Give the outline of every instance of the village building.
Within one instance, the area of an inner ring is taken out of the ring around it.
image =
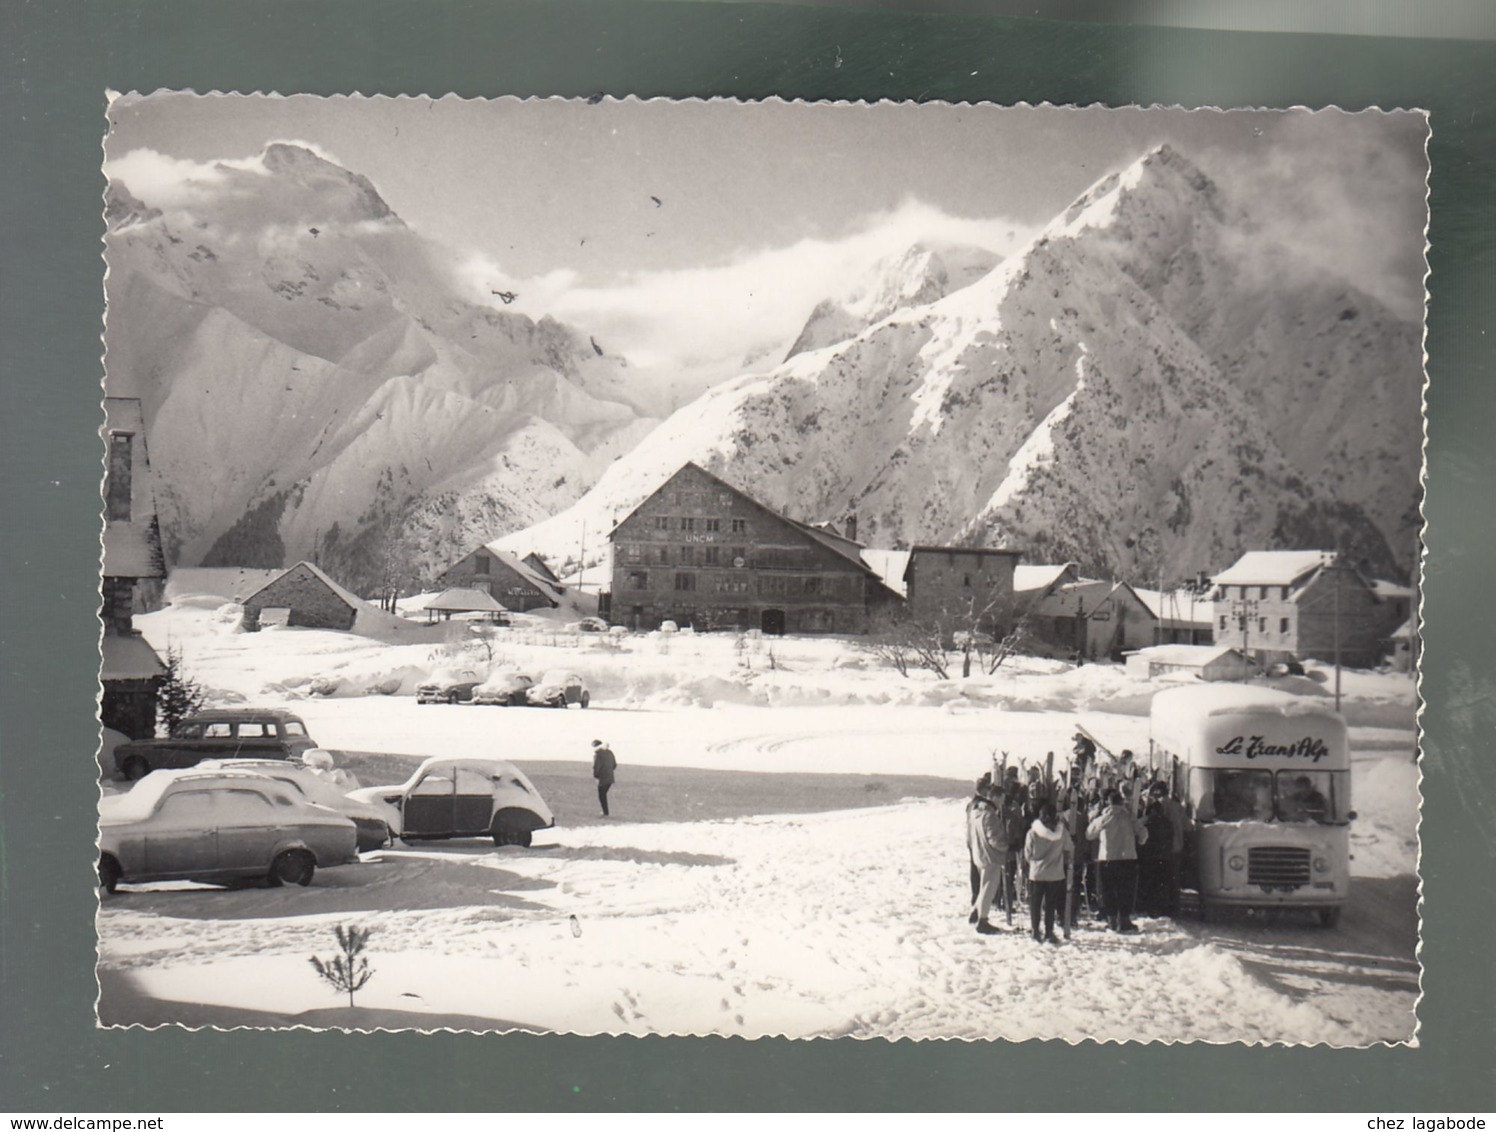
[[[1331,551],[1249,551],[1225,571],[1215,576],[1213,597],[1216,643],[1232,643],[1263,665],[1295,659],[1315,659],[1357,667],[1373,667],[1381,661],[1388,638],[1397,624],[1397,605],[1380,597],[1371,581]]]
[[[105,397],[105,421],[102,431],[106,448],[104,486],[104,529],[102,537],[100,617],[103,623],[100,676],[102,687],[100,716],[103,726],[134,739],[151,738],[155,732],[159,687],[168,671],[157,654],[133,626],[133,614],[159,608],[166,572],[162,552],[140,400],[133,398]]]
[[[1121,660],[1125,652],[1157,643],[1157,617],[1132,586],[1122,582],[1082,578],[1075,563],[1017,565],[1014,575],[1016,602],[1025,630],[1025,647],[1036,654],[1071,659],[1098,660]]]
[[[534,555],[528,556],[541,562],[539,568],[490,543],[476,548],[449,567],[436,578],[436,585],[444,589],[473,589],[492,595],[506,610],[524,612],[540,608],[556,608],[565,592],[548,567]]]
[[[360,612],[373,607],[333,580],[315,564],[303,561],[285,570],[243,600],[243,629],[247,632],[257,631],[264,625],[351,631]]]
[[[533,572],[554,585],[560,585],[561,581],[551,568],[537,552],[531,552],[523,557],[521,561],[524,565],[530,568]]]
[[[903,576],[908,618],[919,624],[940,628],[947,637],[956,632],[980,632],[999,637],[1005,635],[1017,619],[1014,581],[1019,552],[1007,549],[916,545],[909,550]]]
[[[777,513],[693,463],[685,464],[610,531],[612,567],[611,620],[635,629],[656,629],[664,620],[699,629],[756,629],[768,633],[864,633],[872,621],[903,604],[901,599],[862,558],[860,544],[832,529],[800,522]]]
[[[1387,641],[1387,659],[1393,670],[1401,672],[1411,672],[1416,668],[1419,656],[1419,644],[1420,640],[1414,620],[1410,617],[1389,634]]]
[[[1253,660],[1237,648],[1217,645],[1163,644],[1140,649],[1126,654],[1127,675],[1142,679],[1156,679],[1162,676],[1180,674],[1204,681],[1242,681],[1258,675],[1261,671]]]
[[[1211,592],[1186,588],[1164,591],[1134,587],[1134,591],[1149,610],[1154,619],[1153,643],[1163,645],[1171,644],[1204,645],[1213,644],[1215,637],[1214,602]]]

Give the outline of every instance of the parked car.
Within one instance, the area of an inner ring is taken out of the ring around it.
[[[99,883],[107,891],[114,892],[118,883],[185,879],[218,882],[264,877],[272,887],[286,883],[309,884],[317,867],[330,867],[357,860],[355,823],[331,809],[305,800],[280,783],[247,771],[191,768],[156,772],[124,793],[103,797],[99,804]]]
[[[388,805],[401,815],[394,835],[405,841],[485,836],[491,837],[495,845],[530,846],[534,830],[554,827],[555,817],[527,777],[513,763],[497,760],[435,757],[424,761],[408,781],[397,786],[369,787],[354,791],[351,796],[357,800]]]
[[[358,852],[369,852],[386,846],[392,837],[391,812],[388,808],[349,797],[347,791],[359,788],[358,781],[344,771],[339,782],[327,774],[305,765],[266,759],[229,759],[225,760],[205,760],[197,769],[231,770],[253,772],[280,783],[300,798],[329,808],[353,821],[357,834]]]
[[[444,671],[436,673],[416,686],[418,704],[442,703],[453,704],[471,701],[474,689],[481,683],[481,678],[470,672],[453,672]]]
[[[538,706],[566,707],[574,703],[585,709],[590,703],[590,694],[579,675],[565,670],[553,670],[546,673],[538,683],[527,691],[527,700],[531,705]]]
[[[595,616],[587,616],[578,621],[569,623],[565,627],[568,632],[589,633],[606,633],[609,628],[608,621]]]
[[[154,770],[191,767],[205,759],[246,757],[291,760],[317,745],[309,735],[303,721],[291,713],[276,709],[224,709],[203,711],[183,719],[166,739],[135,740],[117,745],[112,755],[122,777],[138,781]]]
[[[473,690],[471,700],[474,704],[489,705],[520,706],[527,702],[526,693],[536,683],[530,675],[510,670],[502,670],[493,674]]]

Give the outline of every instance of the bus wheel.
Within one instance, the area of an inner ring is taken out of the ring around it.
[[[1335,928],[1340,921],[1342,909],[1339,905],[1319,909],[1318,914],[1320,925],[1327,929]]]

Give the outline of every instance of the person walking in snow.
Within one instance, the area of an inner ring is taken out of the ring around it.
[[[988,790],[979,794],[968,808],[968,844],[980,871],[980,885],[971,912],[970,920],[979,934],[997,934],[999,929],[989,923],[987,919],[1000,883],[1003,879],[1008,847],[1004,833],[997,800],[989,786]]]
[[[1029,881],[1029,905],[1032,938],[1037,942],[1060,943],[1054,933],[1055,916],[1060,912],[1064,899],[1071,849],[1069,834],[1060,822],[1053,802],[1044,802],[1026,834],[1023,850]],[[1044,935],[1040,934],[1041,909],[1044,921]]]
[[[1137,849],[1148,837],[1147,829],[1126,804],[1120,791],[1114,788],[1105,795],[1106,807],[1088,826],[1087,837],[1097,841],[1102,901],[1110,930],[1122,933],[1133,933],[1139,930],[1132,921],[1138,876]]]
[[[597,792],[602,816],[610,816],[608,794],[614,783],[617,764],[616,756],[603,741],[594,739],[592,743],[593,753],[593,776],[597,783]]]

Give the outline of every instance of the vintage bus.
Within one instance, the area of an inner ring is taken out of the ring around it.
[[[1184,874],[1194,877],[1203,919],[1223,906],[1314,910],[1325,927],[1335,926],[1349,894],[1349,823],[1356,815],[1351,809],[1351,773],[1345,721],[1337,712],[1313,699],[1242,685],[1175,688],[1155,694],[1151,708],[1150,759],[1155,775],[1169,783],[1191,819]]]

